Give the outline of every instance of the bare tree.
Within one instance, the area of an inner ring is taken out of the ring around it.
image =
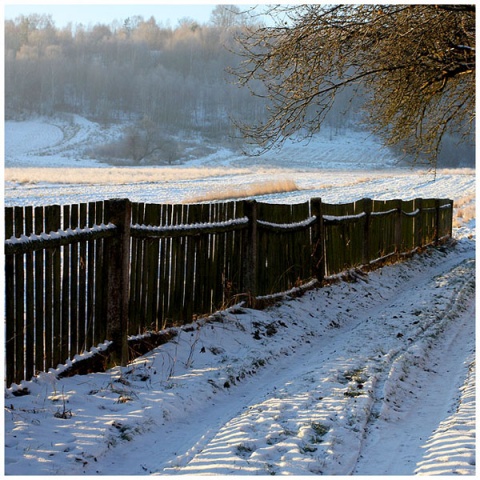
[[[243,58],[240,67],[233,71],[241,85],[249,85],[253,94],[269,98],[268,119],[258,124],[241,126],[245,136],[265,150],[290,138],[307,138],[319,130],[338,95],[350,87],[354,96],[358,87],[365,91],[369,125],[383,136],[387,145],[401,145],[405,152],[427,160],[435,167],[441,140],[448,131],[467,134],[473,129],[475,105],[475,7],[471,5],[309,5],[272,7],[268,13],[274,25],[251,29],[239,39],[239,53]],[[253,86],[260,79],[263,91],[257,91]]]
[[[123,141],[125,155],[132,160],[134,164],[138,165],[143,162],[160,164],[167,163],[171,165],[180,159],[180,150],[176,141],[164,133],[159,125],[147,117],[145,117],[135,125],[127,128],[124,134]]]
[[[244,13],[242,13],[239,7],[235,5],[216,5],[211,14],[210,22],[213,26],[221,28],[228,28],[244,24],[246,20],[246,17]]]

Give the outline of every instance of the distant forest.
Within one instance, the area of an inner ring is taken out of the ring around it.
[[[200,24],[189,18],[182,19],[176,27],[164,26],[152,17],[146,20],[140,16],[128,18],[122,23],[99,24],[89,27],[71,24],[63,28],[57,28],[50,16],[40,15],[21,16],[5,22],[5,119],[19,119],[34,115],[52,116],[58,113],[76,113],[105,125],[113,123],[137,123],[140,136],[144,142],[154,134],[160,138],[180,132],[196,132],[212,142],[227,144],[240,135],[232,119],[243,122],[260,122],[265,116],[267,101],[251,95],[248,89],[238,87],[227,69],[236,67],[241,59],[235,52],[235,38],[247,25],[254,26],[252,19],[243,14],[232,15],[224,6],[217,6],[213,11],[209,24]],[[346,125],[359,123],[361,111],[345,97],[338,99],[327,121],[339,134]],[[474,165],[474,149],[449,138],[444,147],[440,166],[459,166]],[[149,153],[150,145],[131,155],[137,164]],[[448,153],[455,152],[455,159]]]
[[[84,115],[102,123],[121,121],[127,119],[148,117],[168,129],[198,129],[210,134],[223,134],[229,132],[230,125],[229,116],[234,112],[242,118],[256,120],[264,113],[264,107],[246,91],[232,85],[233,79],[226,74],[226,68],[232,66],[239,59],[228,50],[233,47],[235,35],[242,26],[200,25],[186,17],[176,28],[164,27],[153,18],[145,20],[141,17],[129,18],[122,24],[96,25],[88,29],[80,25],[57,29],[49,16],[33,15],[5,22],[5,105],[7,118],[32,113],[51,115],[57,112],[70,112]]]

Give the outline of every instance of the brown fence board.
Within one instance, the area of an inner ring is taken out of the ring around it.
[[[238,284],[238,278],[235,279],[233,263],[233,257],[238,250],[234,248],[237,240],[236,232],[226,232],[224,239],[223,260],[222,281],[221,304],[227,306],[235,292],[235,284]],[[225,218],[235,218],[235,206],[233,202],[228,202],[223,204],[224,206],[224,214]],[[238,266],[236,271],[238,272]]]
[[[162,254],[160,269],[160,289],[159,310],[158,317],[161,322],[161,328],[163,329],[174,324],[169,317],[169,300],[171,292],[171,286],[170,279],[172,264],[171,260],[172,250],[172,238],[165,238],[161,240],[162,246],[161,250]],[[172,205],[166,205],[162,217],[163,226],[171,224],[170,219],[171,213],[173,209]]]
[[[137,278],[137,253],[139,246],[139,240],[136,238],[132,238],[130,246],[131,267],[130,276],[130,298],[135,298],[137,288],[136,284]],[[136,316],[136,310],[134,307],[134,302],[130,301],[129,306],[129,321],[128,332],[131,333],[137,321]],[[137,220],[139,205],[138,203],[132,203],[132,225],[138,223]]]
[[[103,249],[104,245],[104,240],[101,238],[95,240],[95,292],[94,309],[95,307],[94,319],[93,346],[102,343],[106,340],[106,321],[105,323],[106,314],[104,297],[105,279],[104,253]],[[104,214],[105,207],[103,201],[95,203],[95,212],[94,225],[101,225],[105,221]]]
[[[15,355],[15,377],[21,377],[24,373],[24,354],[23,349],[25,310],[24,309],[25,284],[24,257],[19,255],[15,257],[15,322],[14,333]],[[14,228],[16,237],[20,237],[24,232],[24,213],[22,207],[14,207]]]
[[[415,243],[415,232],[414,228],[415,224],[415,210],[414,201],[413,200],[409,201],[401,201],[401,244],[400,253],[405,253],[413,250]]]
[[[6,369],[5,373],[7,384],[10,384],[18,378],[15,375],[14,361],[15,353],[15,328],[14,324],[15,320],[15,260],[14,255],[6,255],[5,260],[5,301],[6,325],[5,330],[6,342],[5,351],[6,359],[5,363]],[[5,209],[5,237],[8,239],[14,235],[14,209],[10,207]]]
[[[76,243],[71,245],[70,250],[70,312],[70,356],[72,356],[79,352],[78,337],[79,324],[78,311],[78,287],[79,263],[79,245]],[[72,228],[80,227],[79,210],[79,205],[72,205],[70,211],[70,223]]]
[[[170,305],[170,310],[169,314],[170,318],[174,319],[175,324],[182,323],[183,318],[183,291],[184,269],[184,251],[185,237],[177,237],[173,239],[172,250],[173,269],[172,270],[172,284],[173,290]],[[175,225],[179,225],[183,224],[183,205],[174,205],[173,224]]]
[[[69,349],[71,317],[70,319],[71,306],[70,302],[71,296],[70,285],[71,275],[70,266],[71,268],[70,259],[71,250],[69,245],[63,247],[62,264],[62,284],[61,289],[62,293],[61,300],[61,337],[60,358],[64,360],[69,358],[70,348]],[[65,231],[71,227],[70,215],[71,211],[70,205],[64,205],[62,209],[62,216],[63,230]]]
[[[423,199],[422,204],[422,211],[423,235],[423,244],[427,245],[435,241],[437,212],[436,208],[437,206],[436,199]]]
[[[86,336],[87,314],[87,294],[86,290],[87,284],[87,242],[82,242],[79,247],[80,263],[79,277],[78,316],[78,345],[80,353],[86,351]],[[87,216],[87,208],[88,206],[85,202],[80,205],[80,227],[86,227],[88,223]]]
[[[44,295],[45,287],[45,253],[42,249],[34,252],[35,260],[35,269],[34,273],[35,277],[35,369],[42,372],[45,368],[45,349],[44,326],[45,314],[44,316],[45,306],[45,299]],[[40,206],[34,208],[34,234],[41,234],[44,230],[44,208]]]
[[[146,242],[148,260],[147,269],[147,294],[146,317],[146,326],[148,330],[155,330],[157,321],[156,317],[158,297],[158,269],[159,245],[159,241],[156,239],[148,239]],[[146,225],[157,225],[161,218],[161,206],[154,204],[146,204]]]
[[[143,239],[133,238],[131,246],[132,264],[131,268],[132,274],[130,285],[131,287],[131,294],[129,322],[129,334],[138,334],[142,326],[141,322],[142,312],[140,307],[142,291],[142,263],[144,244]],[[137,224],[144,224],[144,203],[137,203],[132,205],[132,223]]]
[[[25,333],[25,375],[28,379],[33,376],[35,363],[34,357],[35,341],[35,324],[34,285],[34,254],[30,252],[25,255],[26,294],[25,300],[26,304]],[[31,235],[34,229],[33,220],[33,207],[25,207],[24,211],[25,215],[25,235]]]
[[[186,243],[185,294],[185,312],[186,318],[192,318],[195,311],[197,310],[199,294],[197,290],[197,285],[202,281],[198,276],[196,267],[198,246],[198,237],[189,237],[186,239]],[[200,223],[202,205],[188,205],[188,219],[190,224]]]
[[[85,350],[89,351],[94,344],[94,321],[95,308],[94,304],[95,296],[95,290],[89,286],[94,285],[95,273],[95,243],[93,240],[87,242],[87,281],[88,285],[87,292],[87,316],[86,321],[85,344]],[[96,205],[94,202],[88,204],[88,215],[87,226],[91,228],[94,224]]]

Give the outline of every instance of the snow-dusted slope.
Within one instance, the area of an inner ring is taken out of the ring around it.
[[[390,166],[398,160],[389,150],[383,147],[377,138],[365,132],[348,129],[342,129],[336,132],[328,128],[323,132],[315,136],[312,140],[299,143],[287,142],[282,149],[275,149],[258,157],[249,157],[235,153],[225,148],[220,148],[216,153],[188,161],[184,165],[191,167],[266,167],[306,169],[312,168],[338,168],[342,169],[359,168],[382,168]],[[13,121],[5,121],[5,143],[6,148],[5,167],[68,167],[103,166],[102,162],[90,158],[87,154],[92,146],[100,145],[119,137],[122,127],[117,125],[106,128],[77,115],[66,115],[55,119],[40,118],[17,122]]]
[[[23,168],[34,167],[77,167],[102,165],[102,163],[85,157],[86,150],[93,145],[112,140],[119,135],[119,128],[115,126],[109,129],[104,129],[98,124],[77,115],[67,114],[56,119],[40,118],[17,122],[5,121],[5,167],[19,167]]]

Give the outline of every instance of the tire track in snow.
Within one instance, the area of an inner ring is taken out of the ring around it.
[[[454,290],[452,297],[442,310],[434,307],[431,311],[422,312],[433,320],[411,347],[394,355],[386,375],[379,381],[375,389],[375,399],[371,412],[358,462],[352,473],[356,475],[375,475],[380,474],[413,475],[418,464],[423,462],[425,441],[438,425],[433,419],[441,419],[453,408],[470,363],[467,359],[473,355],[475,330],[474,295],[475,286],[474,273],[474,261],[470,259],[446,274],[457,276],[458,290]],[[380,455],[385,449],[396,452],[393,456],[387,457]],[[405,434],[398,436],[398,428]],[[429,474],[424,467],[423,474]]]
[[[375,400],[376,383],[384,389],[389,380],[398,384],[399,379],[391,376],[400,359],[408,357],[407,352],[424,351],[441,333],[442,327],[437,320],[444,311],[460,309],[462,302],[473,292],[461,283],[472,273],[472,265],[464,269],[445,303],[438,297],[431,298],[431,291],[423,282],[431,284],[441,281],[443,275],[456,275],[465,256],[460,256],[438,264],[415,279],[423,285],[412,296],[412,285],[407,281],[390,290],[390,298],[372,308],[359,309],[355,322],[348,323],[349,341],[345,342],[345,327],[332,330],[317,352],[302,352],[304,358],[299,367],[293,370],[285,367],[269,374],[275,381],[270,383],[271,393],[265,397],[265,387],[261,388],[262,396],[252,396],[240,413],[235,413],[217,430],[209,433],[196,448],[166,463],[158,471],[164,473],[185,473],[189,474],[212,473],[290,474],[349,474],[354,468],[361,450],[364,434]],[[403,313],[414,327],[397,337],[400,345],[381,356],[382,335],[394,335],[398,330],[397,325],[389,325],[389,319]],[[355,352],[361,351],[367,341],[371,343],[369,355],[355,356]],[[421,305],[421,313],[414,309],[406,314],[404,306],[409,303]],[[353,396],[355,386],[360,380],[364,383],[358,396]],[[383,332],[366,324],[383,322]],[[321,437],[314,432],[321,427],[326,430]],[[425,317],[423,322],[417,321],[420,314]],[[346,444],[343,439],[348,436],[350,441]],[[402,406],[398,404],[394,409],[401,410]],[[358,377],[352,381],[355,370]],[[386,406],[387,398],[380,403]],[[456,319],[455,314],[447,322]],[[392,396],[391,402],[399,402]]]

